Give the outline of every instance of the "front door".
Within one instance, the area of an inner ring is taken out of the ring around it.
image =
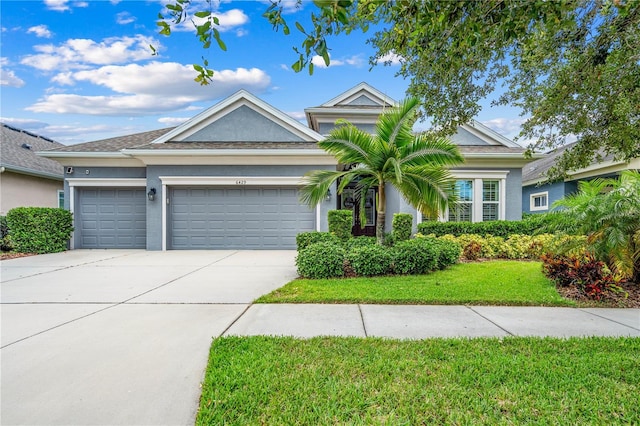
[[[355,188],[351,187],[346,187],[338,197],[338,208],[352,210],[353,214],[353,220],[352,235],[357,236],[376,236],[376,217],[377,213],[375,200],[376,200],[376,189],[371,189],[367,192],[364,206],[366,219],[365,223],[361,223],[360,212],[360,204],[355,195]]]

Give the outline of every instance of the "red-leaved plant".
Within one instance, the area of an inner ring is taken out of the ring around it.
[[[590,254],[586,254],[582,256],[565,256],[549,254],[545,254],[540,257],[543,262],[543,272],[545,276],[554,281],[558,286],[565,287],[573,287],[589,298],[595,300],[601,300],[605,293],[609,291],[620,291],[619,285],[622,281],[618,279],[611,273],[603,262],[597,260]]]

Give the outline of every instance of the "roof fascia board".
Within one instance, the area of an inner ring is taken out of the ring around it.
[[[503,145],[507,147],[514,148],[522,148],[521,146],[507,138],[475,120],[473,120],[469,123],[461,125],[461,127],[483,140],[493,145]]]
[[[77,152],[61,151],[46,151],[36,152],[36,154],[42,157],[54,159],[63,158],[111,158],[116,159],[127,158],[127,155],[123,154],[124,149],[119,151],[103,152],[83,152],[75,151]]]
[[[235,106],[231,111],[243,105],[247,106],[268,119],[278,123],[302,138],[317,142],[323,139],[321,135],[296,120],[288,115],[255,96],[245,90],[241,90],[197,115],[176,128],[153,141],[150,143],[163,143],[183,135],[188,135],[192,134],[230,112],[227,110]]]
[[[57,174],[41,171],[39,171],[27,168],[13,165],[9,164],[0,164],[0,166],[5,170],[2,172],[11,172],[26,175],[43,178],[53,179],[56,180],[63,181],[64,179],[63,173]]]

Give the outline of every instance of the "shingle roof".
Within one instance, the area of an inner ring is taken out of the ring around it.
[[[546,156],[530,163],[523,168],[522,175],[522,181],[525,182],[533,181],[544,178],[549,169],[556,164],[560,156],[564,154],[566,150],[572,148],[578,142],[574,142],[560,147],[548,152]],[[600,154],[603,155],[602,161],[610,160],[614,157],[612,154],[606,155],[601,150]]]
[[[37,135],[3,124],[2,123],[0,137],[0,164],[7,169],[20,172],[33,173],[39,175],[56,176],[63,177],[63,166],[56,161],[38,156],[36,152],[49,150],[64,147],[64,145],[44,137]]]
[[[129,135],[111,138],[61,147],[54,150],[57,152],[118,152],[123,149],[132,148],[142,145],[150,144],[154,140],[174,129],[174,127],[161,129]]]
[[[526,150],[523,148],[515,148],[509,147],[502,145],[459,145],[458,147],[462,154],[485,153],[505,154],[503,153],[523,154]]]

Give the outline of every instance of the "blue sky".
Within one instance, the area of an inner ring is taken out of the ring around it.
[[[191,27],[186,26],[169,37],[159,36],[156,20],[164,1],[70,1],[66,0],[24,1],[3,0],[1,4],[0,121],[54,139],[66,145],[167,127],[175,126],[240,89],[246,89],[280,110],[304,122],[304,108],[320,105],[364,80],[395,100],[403,99],[409,82],[395,76],[398,65],[369,67],[369,59],[374,50],[366,44],[367,34],[355,33],[328,40],[332,62],[329,68],[317,66],[312,77],[305,71],[296,74],[289,66],[297,59],[292,49],[303,39],[292,24],[297,20],[305,24],[313,6],[303,1],[302,10],[290,9],[286,16],[292,30],[290,36],[274,32],[268,22],[261,16],[268,6],[269,1],[224,1],[215,5],[221,23],[220,30],[228,49],[225,53],[214,47],[205,52],[200,46]],[[515,137],[522,121],[517,109],[490,107],[488,98],[478,120],[508,137]],[[215,72],[214,84],[204,87],[194,82],[195,73],[191,66],[205,55]],[[149,44],[158,49],[159,55],[153,57]],[[416,125],[427,129],[427,123]]]

